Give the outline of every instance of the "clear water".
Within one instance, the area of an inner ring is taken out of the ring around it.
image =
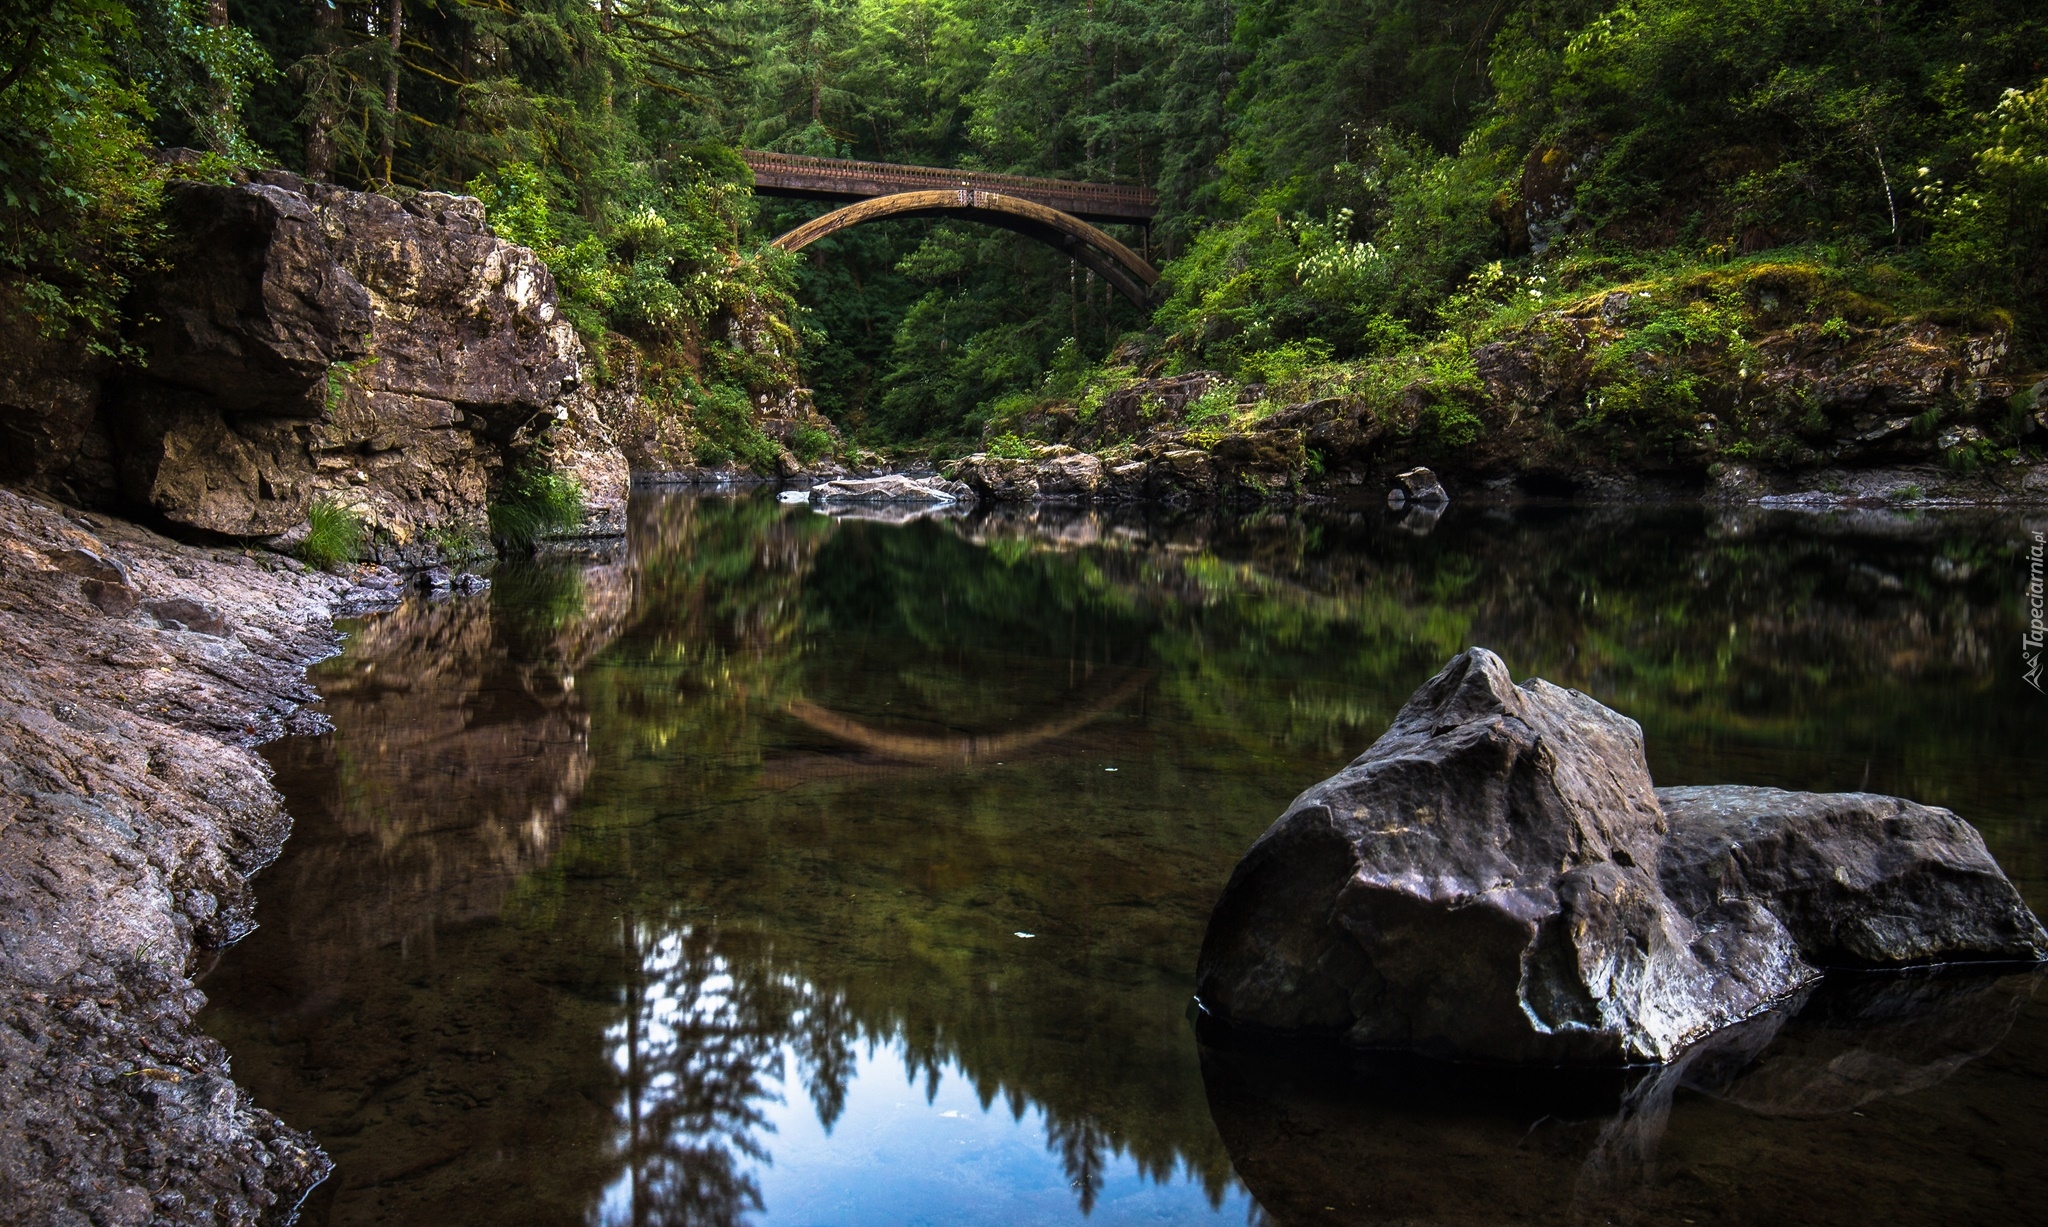
[[[1456,507],[1434,524],[1371,510],[1215,519],[1063,512],[890,523],[834,520],[765,497],[645,499],[615,557],[501,568],[488,595],[412,605],[354,626],[347,653],[316,671],[335,732],[272,747],[297,833],[258,885],[260,929],[209,972],[207,1021],[256,1099],[317,1136],[337,1162],[302,1221],[326,1223],[1940,1222],[2029,1220],[2048,1204],[2048,1009],[2029,974],[1840,984],[1662,1075],[1539,1077],[1207,1047],[1189,1020],[1193,965],[1208,909],[1238,855],[1294,795],[1362,751],[1421,680],[1468,643],[1494,647],[1516,672],[1579,687],[1643,722],[1657,779],[1893,792],[1950,807],[1976,823],[2037,910],[2048,904],[2048,702],[2021,681],[2026,523],[1994,516],[1895,518]]]

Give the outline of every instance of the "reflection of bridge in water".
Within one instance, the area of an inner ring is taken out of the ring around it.
[[[757,195],[848,203],[777,238],[774,245],[793,252],[850,226],[891,217],[955,216],[1005,228],[1053,246],[1106,279],[1135,304],[1143,306],[1159,276],[1147,260],[1091,222],[1149,225],[1156,212],[1156,194],[1146,188],[751,151],[742,155],[753,170]]]

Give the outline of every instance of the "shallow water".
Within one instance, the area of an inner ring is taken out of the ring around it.
[[[1435,524],[1374,510],[1213,520],[1059,512],[886,523],[832,520],[764,497],[644,499],[615,557],[500,567],[492,592],[364,619],[344,655],[315,671],[335,732],[272,747],[297,833],[258,884],[260,929],[211,969],[206,1020],[256,1099],[320,1138],[337,1170],[305,1205],[305,1223],[1814,1222],[2020,1221],[2048,1202],[2048,1000],[2029,975],[1841,980],[1656,1074],[1531,1077],[1382,1061],[1347,1064],[1204,1047],[1189,1018],[1193,965],[1207,911],[1236,858],[1294,794],[1361,752],[1415,687],[1466,644],[1492,646],[1516,672],[1579,687],[1642,722],[1659,783],[1734,782],[1891,792],[1950,807],[1976,823],[2037,910],[2048,904],[2048,702],[2021,681],[2025,523],[1995,516],[1857,517],[1455,507]]]

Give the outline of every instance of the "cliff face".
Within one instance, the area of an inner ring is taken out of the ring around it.
[[[0,383],[0,407],[13,443],[4,477],[48,489],[86,506],[146,511],[172,524],[222,535],[290,544],[315,499],[348,507],[370,528],[377,553],[391,560],[429,560],[454,541],[481,542],[486,503],[508,470],[537,466],[576,478],[599,530],[621,524],[627,474],[573,328],[558,314],[554,278],[531,251],[493,237],[474,199],[427,192],[403,201],[306,182],[283,172],[260,172],[241,185],[180,184],[174,190],[166,221],[175,239],[163,268],[137,286],[129,344],[136,358],[119,364],[38,338],[12,323],[0,349],[17,357]]]

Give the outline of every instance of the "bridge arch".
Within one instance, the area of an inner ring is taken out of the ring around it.
[[[1148,262],[1106,232],[1066,212],[1013,195],[966,187],[956,189],[907,191],[867,198],[814,219],[772,240],[774,246],[792,252],[854,225],[890,218],[953,216],[1005,228],[1051,246],[1090,268],[1140,308],[1147,306],[1160,275]]]

